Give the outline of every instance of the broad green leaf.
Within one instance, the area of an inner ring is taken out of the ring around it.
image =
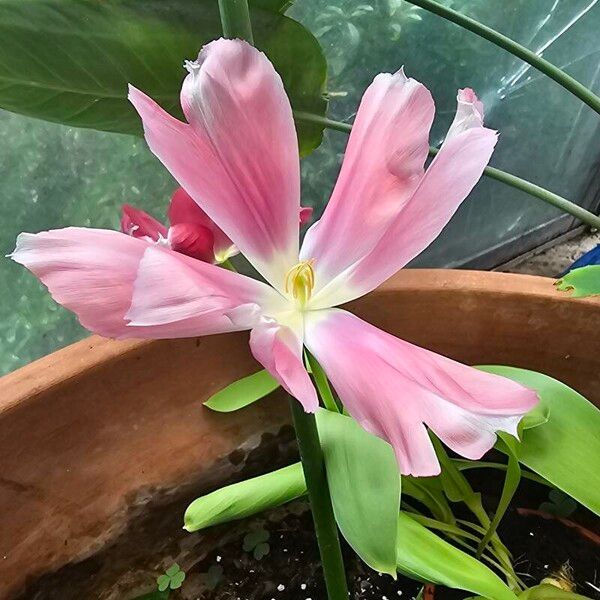
[[[519,595],[519,600],[590,600],[588,597],[564,590],[549,584],[541,584],[528,589],[523,592]]]
[[[399,571],[413,578],[475,593],[491,600],[515,600],[516,597],[497,575],[476,559],[456,548],[411,518],[407,513],[401,512],[398,521],[397,567]]]
[[[391,445],[361,428],[352,418],[333,412],[321,409],[316,414],[318,429],[324,456],[330,493],[336,521],[345,539],[366,564],[378,571],[396,577],[396,532],[400,498],[400,478],[397,464]]]
[[[522,440],[518,445],[519,461],[594,512],[600,515],[600,434],[600,410],[578,393],[564,384],[548,376],[527,370],[504,366],[482,366],[478,369],[507,377],[537,391],[540,397],[541,408],[547,411],[547,421],[535,427],[522,430]]]
[[[227,486],[197,499],[187,508],[184,518],[184,529],[191,532],[222,523],[244,518],[291,501],[306,494],[306,488],[301,463],[297,463],[267,474]]]
[[[559,280],[554,283],[559,291],[570,291],[573,297],[584,297],[596,295],[600,295],[600,265],[590,265],[584,267],[578,268],[571,271]]]
[[[205,406],[215,411],[222,412],[231,412],[244,407],[264,397],[279,387],[279,383],[265,370],[262,370],[236,381],[219,391],[204,402]]]
[[[140,118],[127,100],[127,84],[131,83],[148,94],[175,116],[180,117],[179,92],[185,73],[182,64],[185,59],[194,59],[202,45],[222,35],[217,0],[169,0],[104,0],[1,0],[0,9],[0,107],[17,113],[74,126],[125,133],[141,134]],[[273,0],[258,0],[251,14],[256,45],[267,54],[280,74],[295,110],[325,115],[326,105],[324,94],[327,64],[315,37],[299,23],[272,10],[264,10],[264,6],[281,8],[283,3]],[[322,127],[304,122],[299,128],[301,152],[306,154],[319,145],[322,137]]]

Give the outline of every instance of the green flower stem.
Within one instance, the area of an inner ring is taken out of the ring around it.
[[[482,173],[486,176],[508,185],[540,199],[569,214],[595,229],[600,229],[600,217],[572,202],[540,186],[494,167],[486,167]],[[296,111],[294,115],[297,120],[315,123],[331,129],[346,133],[350,133],[352,126],[346,123],[336,121],[307,112]],[[435,157],[439,150],[430,146],[429,154]]]
[[[510,38],[483,24],[450,8],[441,5],[433,0],[405,0],[409,2],[456,24],[478,35],[519,58],[552,79],[581,100],[600,115],[600,98],[578,81],[556,66]]]
[[[334,514],[330,497],[323,456],[314,415],[307,413],[296,399],[290,397],[290,405],[295,429],[317,537],[327,592],[329,600],[348,600],[348,593],[345,572]]]
[[[327,410],[340,413],[341,412],[331,390],[327,377],[319,363],[311,353],[306,350],[305,352],[306,360],[309,366],[316,386],[319,393]]]
[[[237,38],[245,40],[253,45],[253,37],[247,0],[218,0],[220,15],[224,37],[232,39]]]

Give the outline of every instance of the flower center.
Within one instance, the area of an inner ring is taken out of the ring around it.
[[[313,265],[315,259],[310,259],[298,263],[287,272],[285,280],[285,289],[286,293],[290,293],[298,302],[303,308],[309,300],[314,287],[315,277]]]

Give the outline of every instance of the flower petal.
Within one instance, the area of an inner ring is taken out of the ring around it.
[[[343,303],[365,294],[379,285],[419,254],[437,237],[480,178],[490,158],[497,140],[497,133],[482,126],[481,107],[474,93],[468,94],[463,91],[459,96],[459,105],[455,122],[450,133],[408,201],[404,204],[398,215],[368,255],[354,263],[313,298],[312,308],[322,308]]]
[[[139,263],[149,244],[145,241],[114,231],[73,227],[57,230],[47,231],[36,234],[23,233],[18,236],[16,246],[11,258],[33,272],[47,287],[57,302],[77,314],[82,325],[92,331],[107,337],[136,337],[134,331],[127,329],[124,316],[131,302],[134,281]]]
[[[264,54],[242,40],[221,40],[210,43],[203,48],[196,62],[187,65],[190,72],[184,82],[181,95],[182,106],[190,125],[182,123],[172,117],[141,92],[130,86],[129,98],[142,117],[148,145],[181,185],[268,281],[281,290],[284,285],[285,274],[298,260],[299,231],[298,222],[300,192],[298,144],[289,101],[285,93],[281,79]]]
[[[173,337],[189,337],[219,332],[249,329],[254,326],[263,310],[277,310],[285,300],[274,290],[264,283],[226,269],[157,247],[152,246],[147,248],[140,262],[135,281],[131,305],[124,318],[131,320],[130,326],[146,327],[172,325]]]
[[[302,340],[298,333],[289,327],[269,318],[265,318],[251,331],[250,344],[251,350],[254,356],[282,386],[286,391],[300,401],[306,412],[315,412],[318,407],[318,399],[314,387],[302,361]]]
[[[122,232],[137,238],[148,238],[148,240],[156,241],[161,237],[165,238],[167,235],[167,228],[161,223],[144,211],[136,208],[126,203],[122,208],[121,222],[120,223]]]
[[[305,261],[314,257],[318,286],[320,280],[326,282],[339,274],[370,251],[397,215],[414,190],[422,175],[429,148],[428,137],[434,114],[434,104],[430,92],[421,83],[409,78],[401,70],[394,74],[379,74],[364,94],[353,125],[340,173],[333,192],[321,219],[310,228],[306,235],[300,255]]]
[[[169,228],[168,235],[168,241],[171,249],[201,261],[213,263],[214,259],[214,237],[211,231],[207,228],[202,226],[189,223],[180,223]]]
[[[75,313],[84,327],[106,337],[155,339],[212,334],[249,328],[256,319],[258,304],[254,302],[272,294],[278,297],[268,286],[212,265],[195,260],[167,249],[154,246],[145,241],[114,231],[83,228],[68,228],[35,234],[23,233],[19,235],[12,259],[28,268],[46,285],[56,301]],[[198,272],[209,271],[203,279],[197,274],[193,284],[202,287],[203,296],[194,299],[199,307],[205,301],[204,310],[194,313],[181,310],[176,318],[158,318],[154,313],[144,315],[138,306],[137,311],[130,308],[134,294],[134,284],[140,294],[147,292],[143,305],[153,309],[156,303],[166,295],[173,299],[175,289],[181,290],[187,283],[178,279],[181,274],[187,275],[186,267],[178,267],[182,262],[186,265],[193,264]],[[148,252],[164,257],[169,270],[162,272],[162,278],[151,291],[140,289],[139,267]],[[207,307],[217,287],[222,295],[231,292],[233,298],[213,300],[212,311]],[[131,325],[128,313],[132,313],[146,322],[139,326]]]
[[[388,441],[394,448],[402,474],[428,477],[439,473],[439,465],[427,434],[425,424],[454,451],[469,458],[479,458],[495,444],[497,430],[515,435],[518,422],[538,401],[536,393],[508,379],[482,372],[394,337],[341,309],[311,312],[305,322],[305,344],[321,364],[348,411],[364,428]]]
[[[171,200],[168,212],[169,220],[172,227],[181,224],[192,224],[206,228],[212,232],[213,238],[213,249],[214,257],[216,262],[222,262],[235,255],[239,252],[233,243],[229,238],[208,216],[183,188],[178,188],[174,193]]]

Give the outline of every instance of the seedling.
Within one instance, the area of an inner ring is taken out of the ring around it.
[[[573,514],[577,508],[577,502],[571,498],[571,497],[557,489],[552,489],[549,493],[549,501],[545,501],[540,505],[539,510],[557,517],[566,518]]]
[[[243,546],[244,551],[248,552],[252,552],[255,559],[260,560],[269,553],[270,547],[267,541],[269,538],[269,532],[264,529],[258,529],[249,533],[244,537]]]
[[[157,578],[158,591],[163,592],[169,589],[174,590],[180,588],[185,578],[185,573],[182,571],[177,563],[173,563],[164,573]]]

